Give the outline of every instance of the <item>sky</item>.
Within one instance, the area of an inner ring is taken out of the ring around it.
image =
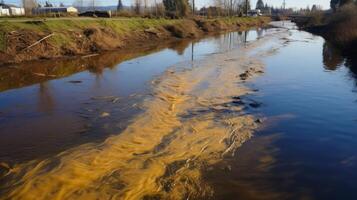
[[[305,8],[308,6],[312,7],[311,6],[315,4],[317,5],[321,5],[324,9],[329,9],[329,4],[330,0],[285,0],[286,2],[286,7],[289,8]],[[281,7],[283,0],[263,0],[263,2],[269,4],[267,5],[272,5],[275,7]],[[195,0],[198,8],[212,4],[213,0]],[[98,5],[115,5],[117,4],[117,0],[94,0],[100,4]],[[58,4],[62,2],[66,5],[70,5],[72,4],[74,0],[48,0],[49,2],[53,3]],[[21,4],[21,0],[4,0],[6,3],[17,4],[17,5]],[[131,3],[135,1],[133,0],[123,0],[123,4],[126,5],[131,5]],[[255,8],[256,2],[258,0],[250,0],[251,2],[252,8]],[[42,3],[46,1],[46,0],[37,0]]]
[[[310,7],[315,4],[317,5],[321,5],[323,8],[324,9],[329,9],[330,7],[330,0],[285,0],[286,4],[286,8],[306,8],[307,6],[311,6]],[[271,6],[272,5],[275,7],[281,7],[283,3],[283,0],[263,0],[264,4],[266,3]],[[205,3],[210,2],[206,0],[196,0],[197,3],[196,3],[198,7],[201,7],[205,5]],[[252,8],[256,8],[255,7],[257,0],[250,0]]]

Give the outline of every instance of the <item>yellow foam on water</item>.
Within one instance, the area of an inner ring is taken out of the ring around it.
[[[233,96],[238,96],[248,93],[248,89],[238,85],[239,80],[238,75],[243,72],[249,67],[260,68],[262,64],[234,51],[230,53],[213,55],[200,63],[196,63],[197,67],[191,68],[177,67],[169,70],[157,80],[153,86],[153,96],[147,99],[144,103],[145,112],[134,118],[128,126],[122,133],[110,137],[101,144],[86,144],[64,152],[54,158],[50,158],[39,162],[35,161],[15,166],[6,178],[10,179],[5,186],[8,190],[3,198],[16,199],[138,199],[153,197],[171,199],[194,198],[210,196],[213,192],[209,185],[203,182],[201,171],[204,167],[218,162],[225,156],[231,155],[235,149],[248,139],[256,126],[253,117],[248,115],[241,115],[241,107],[230,105]],[[235,61],[230,60],[226,58],[235,58]]]

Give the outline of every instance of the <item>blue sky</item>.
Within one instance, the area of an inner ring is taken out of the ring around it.
[[[330,0],[286,0],[286,7],[305,8],[309,5],[310,7],[314,4],[321,5],[324,9],[328,9]],[[276,6],[280,7],[282,5],[283,1],[284,0],[263,0],[264,3],[268,3],[270,5]],[[197,7],[201,7],[206,5],[210,5],[215,0],[196,0],[196,3]],[[97,0],[95,1],[99,3],[99,5],[115,5],[117,1],[118,0]],[[72,4],[74,0],[48,0],[51,2],[56,3],[63,2],[67,5],[71,5]],[[22,0],[3,0],[7,3],[20,4]],[[135,0],[123,0],[124,5],[130,5]],[[254,8],[257,0],[251,0],[251,4]],[[45,0],[37,0],[40,2],[45,2]]]

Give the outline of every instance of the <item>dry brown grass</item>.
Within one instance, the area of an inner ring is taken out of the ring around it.
[[[310,14],[310,19],[306,22],[300,25],[305,28],[309,31],[323,36],[330,42],[336,46],[344,50],[347,50],[351,52],[355,52],[354,48],[357,44],[357,5],[353,3],[342,6],[334,13],[330,14],[326,14],[322,12],[317,12]]]
[[[69,56],[89,54],[105,51],[133,47],[145,43],[166,41],[170,39],[175,40],[179,38],[197,38],[207,32],[215,32],[226,30],[234,30],[241,28],[264,25],[268,23],[268,20],[264,18],[218,18],[214,20],[207,20],[214,28],[205,30],[202,26],[193,19],[186,19],[172,20],[161,18],[155,19],[133,18],[91,19],[68,19],[33,21],[11,21],[0,23],[0,64],[18,62],[43,58],[55,58],[65,56]],[[24,49],[49,34],[54,34],[52,37],[25,51]]]
[[[357,6],[353,4],[349,4],[349,5],[344,6],[337,12],[331,16],[328,20],[328,25],[327,25],[330,31],[330,38],[334,40],[336,43],[344,46],[349,44],[353,42],[354,43],[356,42],[357,38]]]

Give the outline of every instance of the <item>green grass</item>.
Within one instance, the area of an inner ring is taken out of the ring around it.
[[[132,31],[142,30],[147,28],[165,25],[174,23],[179,20],[157,19],[129,18],[117,18],[105,19],[71,18],[63,19],[48,20],[44,21],[39,19],[24,19],[27,21],[9,21],[6,23],[1,23],[0,25],[1,31],[5,25],[8,31],[19,30],[23,29],[28,30],[39,32],[47,33],[51,32],[58,32],[62,33],[68,31],[78,31],[82,30],[86,28],[110,28],[120,35],[129,33]]]
[[[103,28],[107,27],[112,29],[119,34],[127,33],[131,31],[141,30],[149,28],[154,27],[177,23],[182,20],[158,19],[130,18],[112,18],[108,19],[78,18],[51,19],[45,21],[41,19],[33,18],[24,18],[23,21],[10,20],[0,23],[0,30],[3,30],[5,26],[8,31],[23,29],[35,31],[46,32],[61,32],[69,30],[82,30],[86,28]],[[217,19],[230,24],[241,22],[250,22],[256,20],[255,18],[251,18],[245,17],[241,18],[235,17],[227,17],[223,18],[219,18]],[[218,20],[216,19],[210,19],[213,20]]]
[[[32,31],[44,34],[55,33],[53,37],[49,38],[52,44],[59,47],[68,44],[72,43],[71,33],[76,32],[81,33],[84,29],[89,28],[108,28],[113,30],[119,36],[130,35],[131,32],[136,31],[144,30],[145,29],[174,23],[179,20],[157,19],[129,18],[114,18],[108,19],[78,18],[71,18],[50,20],[34,19],[28,18],[30,19],[25,18],[20,21],[14,20],[4,21],[0,23],[0,50],[5,50],[5,33],[13,31],[25,30]]]
[[[60,47],[67,44],[71,44],[75,38],[72,37],[74,33],[80,34],[87,28],[103,28],[110,29],[119,36],[126,36],[136,31],[141,31],[150,28],[154,28],[167,25],[170,25],[182,22],[184,20],[174,20],[161,18],[161,19],[130,18],[112,18],[108,19],[98,18],[75,18],[51,18],[44,20],[40,18],[25,18],[5,19],[0,19],[0,50],[5,50],[6,44],[5,32],[24,30],[37,32],[43,35],[54,33],[56,34],[49,39],[54,46]],[[210,20],[219,20],[227,24],[233,24],[239,22],[244,24],[258,20],[255,18],[250,18],[242,17],[244,18],[232,17],[224,17]]]
[[[116,29],[127,30],[127,31],[139,29],[148,28],[154,26],[172,23],[178,20],[156,19],[130,18],[126,19],[126,18],[97,19],[93,19],[83,18],[84,19],[76,18],[72,19],[68,18],[64,19],[46,20],[46,21],[35,19],[28,19],[28,21],[8,21],[7,25],[11,24],[10,29],[24,29],[40,31],[60,31],[68,29],[81,29],[91,27],[106,27],[110,26]]]

